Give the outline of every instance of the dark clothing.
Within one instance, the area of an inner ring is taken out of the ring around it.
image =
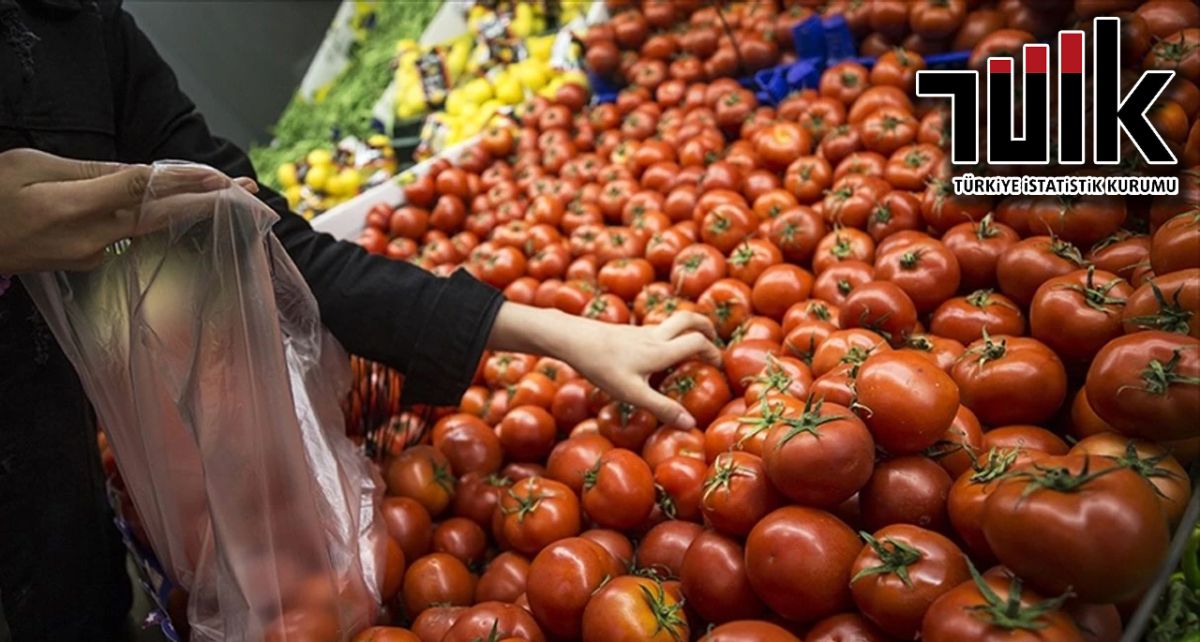
[[[0,276],[0,603],[15,641],[102,640],[129,608],[120,547],[106,503],[91,411],[75,373],[18,281]],[[182,159],[208,164],[232,176],[255,176],[245,153],[210,133],[202,117],[178,87],[174,75],[117,0],[0,0],[0,151],[27,146],[69,158],[144,163],[160,159]],[[498,292],[462,273],[443,280],[411,265],[365,254],[355,245],[313,232],[305,220],[287,211],[285,199],[265,188],[260,197],[282,217],[273,229],[313,289],[325,324],[349,350],[406,372],[405,402],[455,404],[472,376],[502,298]]]

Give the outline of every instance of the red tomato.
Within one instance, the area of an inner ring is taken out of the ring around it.
[[[1135,472],[1089,456],[1046,457],[1017,467],[1018,473],[1003,480],[987,499],[982,521],[984,535],[1000,561],[1038,589],[1053,593],[1074,590],[1082,600],[1093,603],[1113,603],[1137,597],[1148,585],[1165,559],[1168,542],[1167,525],[1153,489]],[[1117,558],[1127,562],[1116,566],[1107,562]],[[1088,535],[1103,532],[1104,538]],[[1027,535],[1037,531],[1035,540]]]
[[[1089,360],[1108,342],[1124,333],[1121,318],[1124,307],[1133,290],[1123,279],[1111,273],[1088,268],[1048,280],[1037,289],[1030,307],[1030,329],[1032,336],[1044,342],[1066,360]]]
[[[407,560],[415,560],[427,553],[431,547],[432,521],[427,510],[416,500],[405,497],[385,497],[382,503],[380,509],[389,537],[397,542]]]
[[[982,338],[984,334],[1021,336],[1025,332],[1025,320],[1020,308],[1009,298],[986,289],[976,291],[967,296],[949,299],[940,305],[933,313],[930,324],[930,329],[933,334],[967,344]]]
[[[580,530],[580,506],[575,494],[567,485],[552,480],[536,477],[527,477],[515,483],[510,491],[501,498],[493,520],[493,531],[498,540],[507,543],[513,550],[526,555],[533,555],[555,541],[577,535]]]
[[[682,404],[687,411],[695,420],[698,427],[707,426],[717,414],[723,405],[728,402],[732,395],[721,371],[715,367],[698,361],[691,361],[678,366],[659,386],[663,393]]]
[[[478,473],[469,473],[459,478],[459,487],[454,499],[454,514],[458,516],[468,518],[485,528],[491,528],[493,515],[501,495],[507,492],[512,480],[499,475],[482,475]]]
[[[403,592],[403,603],[408,614],[414,618],[424,610],[433,606],[466,606],[472,603],[477,579],[461,561],[450,555],[442,553],[432,553],[416,560],[410,565],[404,577]]]
[[[755,282],[752,294],[752,302],[756,312],[778,320],[791,305],[807,298],[812,288],[813,278],[809,272],[797,266],[788,264],[777,264],[766,268]]]
[[[969,470],[961,474],[951,487],[946,504],[946,509],[950,524],[972,558],[979,562],[995,562],[995,557],[982,531],[983,512],[987,498],[995,489],[999,480],[1009,473],[1015,465],[1020,454],[1014,450],[988,450],[979,455]]]
[[[703,481],[707,470],[702,449],[700,458],[689,456],[672,456],[661,462],[654,468],[654,478],[656,485],[662,489],[662,494],[659,498],[659,503],[667,517],[691,521],[699,521],[701,516],[700,501],[703,488]]]
[[[822,239],[826,234],[826,226],[823,218],[808,206],[797,206],[784,211],[771,221],[768,237],[772,244],[778,247],[784,258],[791,262],[807,264],[812,257]]]
[[[709,468],[703,483],[703,493],[700,506],[706,522],[721,531],[735,535],[746,535],[759,520],[782,502],[777,492],[767,479],[761,458],[745,452],[734,451],[719,454]]]
[[[857,404],[863,407],[866,423],[879,446],[892,454],[908,454],[917,453],[934,444],[952,424],[959,407],[958,390],[953,379],[930,361],[914,354],[900,351],[877,353],[863,361],[856,380]]]
[[[702,638],[703,642],[800,642],[800,639],[782,627],[762,620],[738,620],[723,624],[712,629]]]
[[[833,265],[843,261],[853,260],[873,263],[875,259],[875,241],[866,233],[856,229],[844,228],[832,231],[820,239],[815,249],[815,253],[812,260],[812,269],[817,276]]]
[[[899,190],[893,190],[888,192],[876,201],[866,223],[866,229],[873,239],[878,242],[897,232],[907,230],[917,230],[925,226],[921,216],[919,199],[911,192]]]
[[[586,474],[598,464],[600,456],[614,447],[606,437],[596,434],[569,438],[558,443],[551,452],[547,461],[547,476],[566,485],[577,493],[582,491]]]
[[[852,570],[851,590],[855,602],[864,614],[887,633],[901,639],[912,639],[920,630],[923,617],[932,603],[944,594],[970,579],[966,559],[962,552],[952,541],[940,534],[907,524],[897,524],[880,529],[872,536],[864,535],[867,543],[857,557]]]
[[[469,566],[482,562],[487,549],[487,536],[481,527],[474,521],[461,517],[456,517],[445,520],[435,528],[432,539],[433,552],[438,553],[445,553],[453,556]]]
[[[701,294],[697,302],[702,313],[712,321],[718,335],[724,339],[729,337],[751,314],[751,288],[743,281],[733,278],[727,278],[716,281]]]
[[[710,245],[698,244],[688,248],[676,256],[671,269],[670,281],[680,295],[693,299],[698,298],[701,293],[718,280],[726,276],[726,262],[724,254]]]
[[[1128,298],[1122,314],[1123,325],[1126,333],[1142,330],[1159,330],[1187,334],[1195,338],[1200,338],[1200,268],[1192,268],[1154,277],[1136,289]]]
[[[450,465],[454,475],[461,476],[469,472],[474,472],[486,475],[498,471],[502,462],[502,452],[501,445],[492,428],[473,415],[459,413],[445,416],[433,426],[432,445],[443,454]],[[544,375],[537,373],[528,373],[526,377],[536,376],[545,379]]]
[[[1195,209],[1175,216],[1159,227],[1153,235],[1150,256],[1151,264],[1156,274],[1165,274],[1183,269],[1200,267],[1200,261],[1197,257],[1200,253],[1200,216]]]
[[[513,604],[494,601],[481,601],[462,613],[442,639],[443,642],[470,642],[474,640],[501,640],[513,638],[534,642],[542,642],[546,639],[533,617],[527,610]]]
[[[1050,279],[1087,266],[1079,251],[1074,245],[1048,236],[1036,236],[1023,239],[1004,252],[997,261],[996,274],[1001,291],[1021,305],[1028,305],[1040,285]]]
[[[962,279],[957,259],[944,244],[930,237],[915,235],[908,240],[889,245],[886,250],[880,250],[875,259],[876,276],[881,280],[892,281],[907,293],[920,313],[928,313],[956,292]]]
[[[432,515],[437,515],[443,512],[449,504],[454,492],[455,479],[451,472],[450,464],[444,455],[432,446],[418,445],[407,449],[389,463],[386,473],[388,494],[416,499]]]
[[[499,440],[507,457],[512,460],[530,462],[542,460],[547,456],[553,447],[556,434],[555,418],[545,409],[539,406],[526,405],[510,409],[496,429]]]
[[[1020,238],[1016,231],[1004,224],[994,222],[990,214],[978,222],[961,223],[949,229],[943,236],[941,240],[955,256],[959,264],[962,276],[962,287],[973,290],[995,287],[996,283],[996,266],[1001,255],[1010,247],[1018,242]]]
[[[874,331],[896,345],[902,344],[908,335],[914,331],[917,323],[917,312],[912,300],[899,286],[887,281],[871,281],[854,287],[840,304],[839,326],[845,328],[862,327]],[[838,266],[822,272],[822,276],[835,272]]]
[[[853,531],[833,515],[817,509],[790,506],[775,510],[759,521],[747,537],[745,550],[746,572],[752,588],[775,613],[790,621],[807,623],[847,610],[852,604],[849,586],[853,561],[862,547]]]
[[[845,407],[810,399],[799,417],[771,428],[762,447],[765,472],[773,485],[789,498],[798,503],[818,507],[834,507],[847,499],[867,483],[874,465],[874,443],[864,424]]]
[[[1052,455],[1065,455],[1068,451],[1068,446],[1063,440],[1053,433],[1041,427],[1025,425],[1014,425],[994,428],[986,432],[983,437],[983,450],[995,449],[1002,450],[1008,449],[1022,451],[1032,451]]]
[[[1003,336],[983,338],[970,344],[963,356],[950,372],[958,386],[963,404],[969,407],[984,424],[993,426],[1019,423],[1038,424],[1052,416],[1061,406],[1066,394],[1066,372],[1062,363],[1052,350],[1035,339]]]
[[[1191,489],[1186,471],[1166,449],[1151,442],[1130,439],[1113,433],[1101,433],[1082,439],[1071,448],[1070,454],[1092,455],[1108,459],[1115,465],[1128,467],[1140,475],[1155,487],[1157,498],[1165,513],[1170,527],[1174,528],[1180,520],[1191,496]]]
[[[637,563],[640,568],[651,573],[661,580],[680,577],[685,554],[698,535],[705,530],[700,525],[685,521],[672,520],[660,523],[649,530],[642,539],[637,548]]]
[[[1158,331],[1146,331],[1123,336],[1108,343],[1096,356],[1087,373],[1087,397],[1096,414],[1115,429],[1128,436],[1158,440],[1177,440],[1195,437],[1195,418],[1200,412],[1200,341],[1189,336]]]
[[[689,638],[689,626],[683,608],[683,601],[672,592],[664,589],[663,584],[655,580],[631,575],[622,575],[604,584],[587,603],[582,619],[582,641],[587,642],[615,642],[619,640],[644,640],[648,642],[675,642]]]
[[[1084,639],[1083,635],[1067,613],[1055,606],[1054,602],[1024,587],[1020,580],[1008,578],[990,573],[982,577],[972,571],[973,580],[961,584],[938,598],[927,611],[921,629],[921,639],[930,642],[948,642],[964,640],[977,640],[983,642],[1066,642]]]
[[[583,613],[593,593],[611,578],[621,575],[624,571],[613,556],[597,543],[579,537],[570,537],[552,543],[540,552],[531,563],[528,576],[527,595],[531,611],[543,631],[559,639],[579,639]]]
[[[682,589],[690,607],[707,621],[718,623],[741,619],[760,617],[766,608],[752,589],[747,576],[744,551],[738,541],[716,531],[706,530],[695,535],[681,562],[679,576],[682,582]]]
[[[592,522],[604,528],[629,529],[641,524],[648,516],[655,504],[655,493],[652,469],[636,453],[622,448],[614,448],[603,453],[594,467],[584,474],[582,490],[582,507]]]
[[[862,261],[854,260],[845,260],[836,263],[825,269],[816,277],[811,295],[815,298],[829,302],[840,307],[845,304],[846,300],[855,289],[875,281],[875,270],[873,266]],[[904,293],[905,300],[911,305],[911,299]],[[839,317],[835,320],[840,326],[841,320],[839,308]]]
[[[942,532],[947,530],[947,514],[946,503],[952,481],[947,473],[935,462],[924,456],[904,456],[881,462],[877,465],[871,478],[859,493],[859,501],[863,524],[869,529],[877,529],[887,525],[900,523],[911,524]]]

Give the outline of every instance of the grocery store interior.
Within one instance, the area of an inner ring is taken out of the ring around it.
[[[1200,642],[1200,0],[0,0],[0,395],[0,642]]]

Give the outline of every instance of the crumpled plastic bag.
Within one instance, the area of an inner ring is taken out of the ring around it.
[[[349,358],[320,323],[317,302],[270,228],[278,216],[234,183],[216,192],[196,193],[198,180],[218,173],[200,165],[156,163],[137,221],[140,231],[155,230],[109,249],[100,267],[92,271],[44,273],[21,278],[78,374],[109,437],[120,472],[154,549],[170,579],[190,593],[189,614],[193,641],[347,640],[352,632],[370,624],[377,613],[386,535],[374,509],[383,489],[371,466],[346,437],[339,402],[349,386]]]

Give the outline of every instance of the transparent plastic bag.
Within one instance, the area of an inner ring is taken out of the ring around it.
[[[216,192],[194,193],[201,179],[220,175],[200,165],[156,163],[137,221],[144,234],[109,250],[101,266],[90,272],[44,273],[22,279],[78,374],[108,434],[118,467],[151,543],[169,577],[188,592],[192,641],[343,640],[373,620],[378,608],[385,536],[374,508],[383,488],[368,462],[346,438],[339,401],[349,386],[348,356],[321,325],[314,296],[270,229],[277,215],[233,183]]]

